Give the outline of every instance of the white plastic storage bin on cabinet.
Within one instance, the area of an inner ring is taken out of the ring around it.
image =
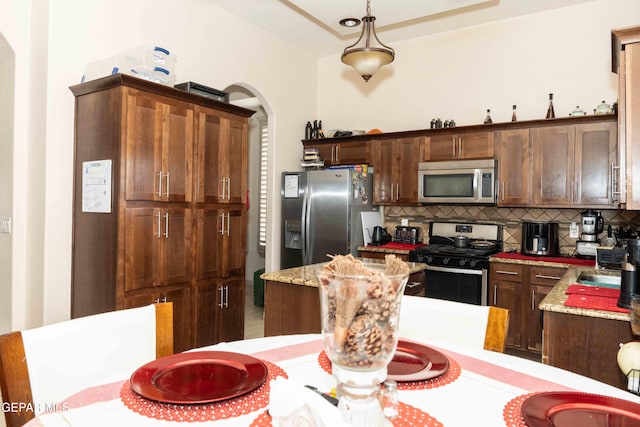
[[[131,75],[153,81],[165,85],[172,86],[175,82],[175,70],[176,56],[163,47],[143,46],[122,52],[112,57],[107,58],[91,62],[86,66],[82,81],[87,81],[113,74],[121,73]]]

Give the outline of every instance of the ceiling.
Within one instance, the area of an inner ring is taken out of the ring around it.
[[[281,38],[302,48],[315,56],[325,56],[339,53],[349,44],[354,43],[360,32],[361,26],[350,28],[340,26],[339,21],[344,18],[361,18],[366,15],[366,0],[208,0],[212,3]],[[391,43],[480,24],[588,2],[593,0],[370,0],[371,15],[375,16],[376,31],[382,42],[393,47]]]

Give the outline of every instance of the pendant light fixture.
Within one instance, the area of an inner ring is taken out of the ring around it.
[[[378,38],[375,31],[375,17],[371,15],[370,0],[367,0],[366,16],[362,18],[363,27],[362,32],[358,40],[352,45],[345,48],[341,58],[342,62],[354,68],[362,77],[366,82],[377,72],[379,68],[390,63],[394,60],[395,53],[393,49],[383,44]]]

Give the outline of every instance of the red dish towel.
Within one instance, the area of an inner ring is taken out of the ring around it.
[[[628,309],[618,307],[617,303],[620,293],[619,289],[590,286],[586,286],[575,284],[569,286],[566,293],[568,297],[564,304],[566,306],[571,307],[591,309],[627,313]]]

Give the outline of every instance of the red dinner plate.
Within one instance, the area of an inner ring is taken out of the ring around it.
[[[534,395],[523,402],[521,411],[523,419],[528,427],[607,427],[611,426],[622,427],[640,427],[640,405],[629,401],[600,395],[574,392],[549,392]]]
[[[250,356],[238,353],[217,351],[203,351],[181,353],[157,359],[143,366],[134,372],[130,379],[130,386],[133,391],[143,397],[164,403],[189,404],[209,403],[236,397],[254,390],[263,384],[267,375],[267,367],[260,361]]]
[[[388,379],[402,382],[409,381],[421,381],[434,378],[446,373],[449,367],[449,361],[447,357],[440,352],[430,347],[402,340],[399,340],[396,351],[392,360],[388,366]]]

